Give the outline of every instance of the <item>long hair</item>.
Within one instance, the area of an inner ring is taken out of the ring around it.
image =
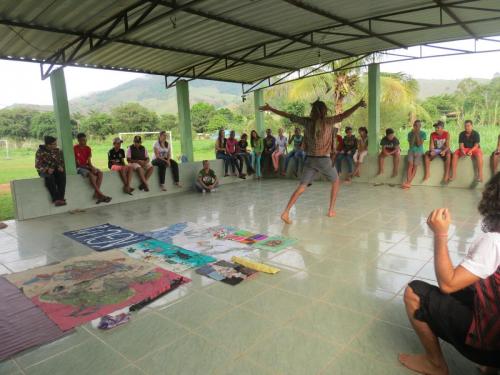
[[[482,226],[482,230],[485,232],[500,232],[500,172],[496,174],[488,181],[482,194],[482,198],[477,209],[483,217]]]
[[[219,143],[219,147],[225,147],[225,131],[224,129],[220,129],[218,134],[218,138],[217,138]]]
[[[162,135],[166,135],[166,131],[160,131],[158,139],[158,144],[159,142],[160,147],[167,148],[168,142],[167,140],[164,141],[162,145],[161,137]]]
[[[255,145],[256,141],[258,141],[260,137],[257,132],[256,130],[252,130],[250,134],[250,139],[251,147],[253,148]]]
[[[326,104],[318,99],[315,102],[311,103],[311,109],[310,116],[313,121],[314,133],[317,138],[320,134],[321,128],[327,116],[328,110]]]

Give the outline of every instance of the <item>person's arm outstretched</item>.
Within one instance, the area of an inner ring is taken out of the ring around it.
[[[288,118],[289,119],[295,115],[277,109],[271,106],[267,103],[263,106],[261,106],[260,105],[259,110],[264,112],[269,111],[267,112],[272,112],[282,117]]]
[[[330,119],[335,123],[341,122],[344,119],[352,115],[357,109],[366,107],[366,103],[363,98],[360,101],[349,109],[341,113],[329,118]]]

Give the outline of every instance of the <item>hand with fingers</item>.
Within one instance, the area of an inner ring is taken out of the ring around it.
[[[448,234],[449,227],[451,223],[451,216],[448,208],[439,208],[432,211],[429,216],[427,220],[427,224],[432,231],[434,232],[435,236],[447,236]]]

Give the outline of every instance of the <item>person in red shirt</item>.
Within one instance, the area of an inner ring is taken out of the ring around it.
[[[444,130],[444,124],[442,121],[438,121],[437,123],[433,125],[436,130],[431,134],[430,139],[429,151],[426,152],[425,157],[425,171],[424,182],[430,178],[430,163],[438,156],[442,158],[444,162],[445,170],[443,181],[448,184],[449,180],[449,175],[451,163],[451,153],[449,143],[449,133]]]
[[[77,170],[78,174],[85,178],[88,178],[90,183],[94,190],[94,197],[97,201],[96,204],[104,202],[109,203],[112,198],[103,194],[100,189],[103,178],[103,173],[98,169],[94,167],[91,161],[92,153],[91,148],[87,144],[86,134],[80,132],[77,136],[78,144],[74,145],[74,152]]]
[[[231,129],[230,133],[229,138],[226,139],[226,154],[229,158],[230,165],[231,165],[232,172],[234,175],[237,169],[239,178],[244,179],[246,178],[242,171],[242,163],[238,157],[239,151],[239,147],[238,142],[235,137],[235,131]]]

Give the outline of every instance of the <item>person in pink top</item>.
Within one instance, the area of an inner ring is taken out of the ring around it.
[[[230,163],[233,175],[236,171],[237,168],[239,178],[246,179],[245,174],[242,173],[242,164],[238,158],[239,148],[237,139],[235,137],[235,132],[233,129],[226,141],[226,155],[228,155],[230,159]]]

